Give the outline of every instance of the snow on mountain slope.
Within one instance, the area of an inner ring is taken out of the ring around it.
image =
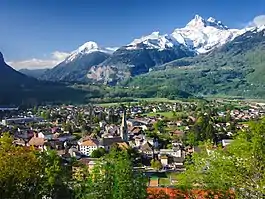
[[[178,45],[178,43],[175,39],[168,35],[167,34],[163,35],[162,35],[158,32],[153,32],[153,33],[147,36],[141,37],[140,39],[136,39],[125,47],[129,50],[141,48],[154,49],[163,50],[167,48],[170,48],[176,45]]]
[[[194,15],[196,16],[183,28],[178,28],[174,30],[171,34],[162,34],[159,32],[154,32],[149,35],[141,37],[142,38],[135,39],[129,44],[120,48],[127,50],[148,49],[155,49],[161,51],[171,48],[184,46],[187,50],[193,53],[201,54],[206,53],[231,41],[238,36],[243,34],[248,31],[260,31],[265,29],[264,25],[260,27],[250,27],[242,29],[230,29],[226,26],[220,21],[210,16],[207,20],[198,15]],[[83,57],[83,55],[89,54],[95,52],[102,52],[107,54],[111,54],[119,48],[103,48],[99,46],[96,42],[90,41],[84,44],[77,49],[72,52],[63,62],[68,63],[73,61],[78,58]]]
[[[219,47],[232,40],[236,37],[244,33],[247,30],[230,29],[221,22],[212,17],[211,17],[206,20],[199,15],[195,15],[195,17],[183,28],[178,28],[174,30],[172,34],[168,34],[162,35],[158,32],[154,32],[147,36],[141,37],[140,39],[136,39],[125,47],[129,50],[141,48],[154,49],[163,50],[167,48],[171,48],[177,45],[184,45],[189,49],[199,54],[208,52],[212,50],[217,47]]]
[[[109,54],[111,54],[118,48],[105,48],[99,47],[99,46],[96,42],[90,41],[88,42],[87,42],[74,51],[68,56],[64,62],[70,62],[77,58],[78,57],[82,55],[89,54],[95,52],[101,52]]]
[[[261,31],[265,30],[265,25],[264,25],[257,27],[256,31],[257,29],[257,32],[261,32]]]
[[[222,22],[215,19],[211,17],[207,20],[203,19],[201,16],[197,15],[183,28],[173,30],[175,31],[171,35],[180,43],[195,51],[200,54],[201,53],[205,53],[210,51],[217,47],[219,47],[227,42],[232,40],[240,34],[241,34],[241,31],[237,29],[230,29],[226,26],[222,24]]]

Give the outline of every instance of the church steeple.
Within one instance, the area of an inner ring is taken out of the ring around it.
[[[127,142],[128,140],[128,130],[126,118],[126,111],[125,106],[123,109],[122,120],[120,132],[120,135],[123,140],[123,141]]]

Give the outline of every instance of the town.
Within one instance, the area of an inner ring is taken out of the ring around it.
[[[185,170],[185,163],[190,156],[196,151],[200,150],[198,146],[202,142],[208,140],[212,143],[213,148],[218,146],[225,147],[231,143],[236,132],[241,131],[248,128],[248,121],[257,120],[265,115],[265,104],[263,103],[234,100],[214,99],[216,100],[192,100],[158,101],[146,101],[144,100],[137,102],[115,104],[81,105],[41,106],[27,109],[18,107],[0,107],[1,124],[0,129],[1,134],[8,132],[14,139],[13,144],[17,146],[32,147],[40,151],[53,150],[66,162],[73,158],[90,169],[100,162],[102,157],[115,147],[121,150],[130,150],[134,157],[133,164],[134,168],[143,170],[149,178],[148,187],[168,187],[177,184],[176,176]]]

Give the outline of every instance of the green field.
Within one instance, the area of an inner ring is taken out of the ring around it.
[[[169,102],[173,103],[178,102],[183,102],[179,100],[170,100],[166,98],[139,98],[136,100],[140,101],[155,102]]]
[[[104,103],[97,104],[95,105],[105,107],[118,106],[119,105],[129,103],[127,102],[114,102],[112,103]],[[137,103],[135,102],[130,102],[133,103]]]
[[[160,177],[159,180],[159,185],[162,186],[170,186],[175,184],[174,181],[176,181],[178,173],[168,173],[167,172],[166,177]]]
[[[174,117],[172,112],[171,111],[169,112],[155,112],[157,113],[151,112],[143,115],[148,115],[146,116],[151,117],[159,115],[163,116],[167,118],[171,118]]]

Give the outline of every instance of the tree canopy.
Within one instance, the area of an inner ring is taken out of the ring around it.
[[[133,167],[132,162],[128,153],[124,150],[112,150],[109,155],[104,156],[103,160],[92,169],[86,179],[82,183],[82,194],[80,194],[80,199],[143,199],[147,199],[147,182],[145,177],[141,172],[134,171]]]
[[[37,151],[33,148],[31,148],[16,146],[12,144],[13,140],[9,134],[4,134],[0,139],[0,188],[1,198],[10,199],[19,199],[23,198],[32,199],[40,199],[44,196],[49,197],[53,199],[66,198],[70,198],[71,196],[69,187],[65,186],[66,178],[70,178],[57,154],[53,151],[41,152]]]
[[[186,165],[187,171],[181,174],[179,178],[181,185],[189,189],[196,188],[207,190],[214,190],[218,192],[226,193],[231,196],[231,191],[238,198],[263,198],[265,193],[265,120],[263,119],[262,121],[250,123],[250,130],[239,132],[232,143],[224,148],[221,147],[213,148],[211,144],[206,142],[201,147],[202,151],[199,153],[195,153],[192,158],[192,164]]]

